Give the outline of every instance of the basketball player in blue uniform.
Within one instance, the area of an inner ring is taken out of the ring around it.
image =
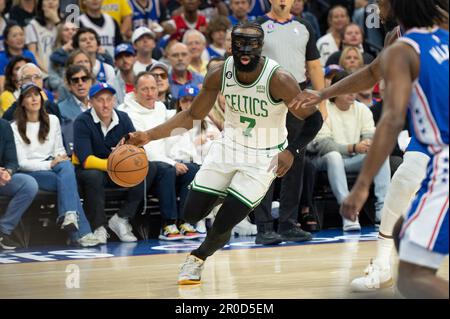
[[[425,146],[418,142],[416,136],[413,135],[404,155],[403,162],[396,171],[391,181],[383,207],[377,245],[377,253],[375,258],[371,260],[362,277],[355,278],[350,284],[352,292],[368,292],[391,287],[393,283],[391,267],[391,253],[394,245],[393,236],[393,228],[395,223],[407,210],[426,175],[427,166],[430,158]],[[310,91],[303,91],[302,95],[289,106],[292,107],[312,107],[324,100],[328,99],[337,95],[355,93],[372,88],[378,81],[382,80],[381,71],[381,54],[372,63],[339,82],[318,92]],[[448,30],[448,2],[444,0],[434,0],[433,4],[441,14],[435,23]],[[383,24],[391,24],[395,23],[389,0],[378,0],[380,18]],[[404,28],[397,26],[385,37],[385,49],[393,44],[404,32]]]
[[[387,49],[381,55],[381,74],[386,84],[384,113],[378,125],[371,148],[353,189],[341,207],[341,215],[354,221],[368,196],[371,182],[380,167],[395,145],[397,136],[402,129],[407,111],[413,135],[430,156],[426,176],[414,200],[410,206],[400,232],[398,284],[399,291],[406,297],[415,298],[449,298],[449,282],[436,276],[437,270],[449,252],[448,222],[449,206],[449,90],[449,36],[448,31],[438,27],[435,22],[446,18],[436,5],[436,0],[389,0],[392,12],[406,33]]]

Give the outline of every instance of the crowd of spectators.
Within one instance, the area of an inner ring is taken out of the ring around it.
[[[205,237],[204,222],[193,226],[183,220],[183,205],[190,184],[213,140],[220,138],[227,109],[224,97],[220,96],[207,118],[194,130],[179,136],[152,142],[145,146],[151,167],[145,182],[128,190],[127,201],[117,214],[108,220],[105,211],[104,189],[114,185],[106,173],[106,160],[117,143],[128,132],[149,129],[162,123],[179,111],[189,108],[193,98],[199,93],[208,68],[231,55],[230,28],[243,21],[255,20],[269,12],[272,0],[0,0],[0,114],[4,119],[0,123],[0,194],[12,198],[5,212],[0,212],[0,240],[6,247],[15,247],[10,236],[38,189],[52,191],[58,193],[58,224],[69,232],[71,240],[83,246],[91,246],[107,242],[110,229],[123,241],[136,241],[130,221],[142,207],[143,193],[152,192],[159,200],[162,217],[160,240],[173,240]],[[374,12],[374,0],[292,0],[291,14],[305,21],[316,44],[327,84],[333,83],[371,62],[381,50],[387,29],[382,25],[376,28],[366,26],[367,15]],[[312,168],[307,172],[327,170],[334,195],[340,203],[348,192],[346,173],[358,171],[370,144],[375,128],[371,110],[380,107],[379,86],[372,90],[353,95],[344,95],[327,102],[328,116],[321,131],[308,148],[305,165]],[[306,193],[300,201],[300,220],[306,230],[317,230],[312,200],[314,173],[304,179]],[[389,162],[375,182],[377,219],[390,177]],[[359,229],[359,224],[343,220],[344,231]],[[307,86],[312,87],[311,78],[305,80]]]

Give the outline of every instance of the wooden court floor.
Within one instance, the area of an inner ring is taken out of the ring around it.
[[[82,260],[78,260],[0,265],[0,298],[141,298],[162,299],[245,298],[271,299],[284,298],[290,299],[331,298],[401,298],[394,289],[386,289],[376,294],[358,294],[349,292],[349,283],[354,277],[359,276],[375,253],[376,241],[338,243],[251,249],[225,250],[218,252],[207,261],[203,274],[203,285],[178,287],[176,280],[179,266],[185,259],[187,253],[137,256]],[[449,280],[449,263],[448,257],[437,274]]]

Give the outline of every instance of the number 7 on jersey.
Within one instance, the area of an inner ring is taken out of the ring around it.
[[[244,136],[251,137],[251,132],[253,128],[254,128],[256,124],[256,120],[255,119],[242,116],[240,118],[240,123],[249,123],[248,127],[247,127],[243,133]]]

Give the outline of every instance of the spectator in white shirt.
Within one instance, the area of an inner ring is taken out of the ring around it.
[[[34,177],[38,184],[40,189],[57,193],[58,201],[58,222],[62,228],[70,233],[71,240],[85,247],[98,245],[99,241],[92,233],[80,201],[74,168],[64,149],[59,121],[56,116],[47,114],[43,107],[44,101],[41,88],[33,83],[29,83],[22,86],[15,114],[15,121],[12,125],[17,152],[19,167],[21,171]]]
[[[346,8],[340,5],[331,8],[328,15],[328,22],[329,28],[328,33],[320,38],[317,42],[317,47],[320,53],[321,58],[320,59],[322,66],[325,66],[327,61],[331,54],[335,52],[339,51],[341,44],[343,31],[346,25],[350,23],[350,18],[348,12]]]
[[[157,169],[155,180],[155,186],[156,194],[159,199],[161,212],[163,217],[163,223],[159,239],[164,240],[178,240],[186,238],[198,238],[200,236],[192,226],[184,222],[180,224],[178,229],[177,221],[179,218],[179,210],[177,206],[176,195],[177,180],[179,176],[186,174],[191,169],[186,165],[167,156],[166,149],[167,138],[161,140],[153,141],[144,146],[149,161],[155,162]],[[118,109],[127,113],[131,119],[136,130],[140,131],[144,131],[159,125],[167,121],[174,113],[167,110],[164,104],[157,100],[158,96],[158,90],[155,78],[148,72],[142,72],[137,75],[135,82],[135,91],[126,95],[124,102]],[[190,182],[185,181],[178,186],[185,189]],[[184,199],[180,200],[183,204]]]
[[[347,94],[338,96],[327,101],[328,116],[324,124],[311,145],[313,149],[319,153],[319,157],[315,162],[316,168],[327,172],[329,183],[339,206],[349,194],[346,173],[359,173],[370,146],[375,130],[375,126],[372,113],[367,106],[355,100],[355,94]],[[390,180],[391,172],[388,159],[383,165],[374,180],[375,204],[376,217],[379,221]],[[358,231],[361,229],[358,219],[354,222],[343,217],[343,231]],[[346,72],[340,72],[333,77],[332,85],[350,74]]]

